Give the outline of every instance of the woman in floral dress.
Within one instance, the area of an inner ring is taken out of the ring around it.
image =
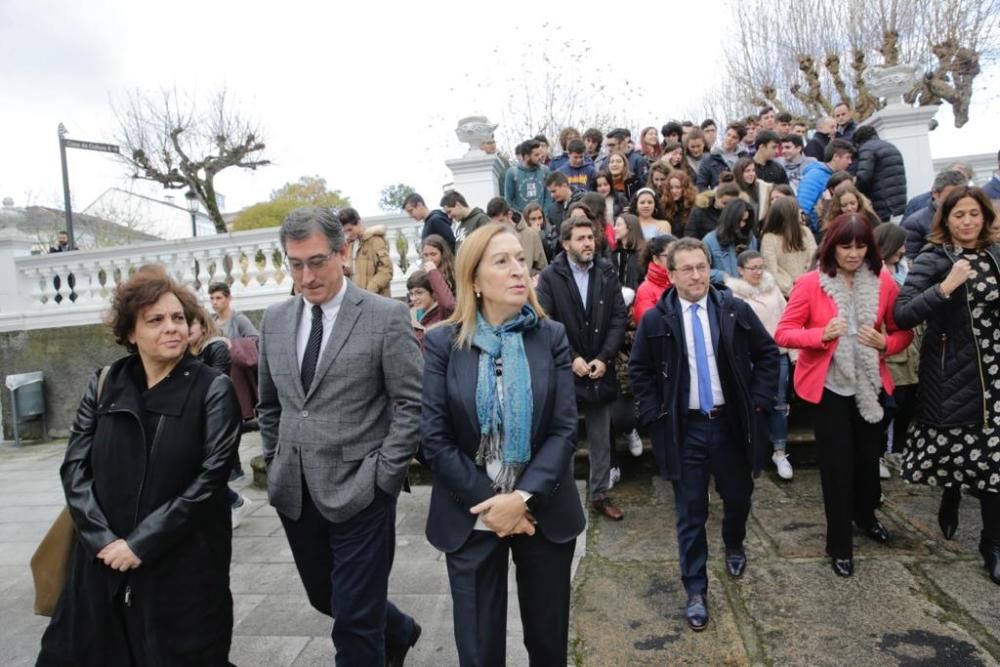
[[[934,218],[927,248],[916,259],[895,304],[895,319],[899,327],[908,328],[927,322],[920,353],[918,405],[909,433],[903,470],[906,480],[945,488],[938,522],[949,539],[957,527],[961,488],[980,499],[983,525],[979,548],[992,581],[1000,585],[1000,246],[996,244],[995,213],[989,199],[979,188],[959,186],[943,200]]]

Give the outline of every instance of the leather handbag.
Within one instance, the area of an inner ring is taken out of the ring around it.
[[[73,547],[76,540],[76,531],[68,507],[64,507],[41,541],[30,561],[30,565],[35,591],[34,614],[51,617],[53,615],[66,583]],[[103,367],[98,374],[97,398],[99,402],[109,367]]]

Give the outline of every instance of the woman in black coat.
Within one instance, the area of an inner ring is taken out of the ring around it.
[[[501,666],[505,664],[508,562],[512,551],[516,569],[525,645],[532,665],[564,665],[567,661],[571,562],[577,537],[586,525],[572,473],[572,458],[576,443],[577,415],[568,342],[563,326],[545,317],[533,293],[520,242],[507,225],[491,224],[478,229],[464,240],[457,261],[458,304],[451,319],[426,333],[421,427],[422,449],[434,478],[426,531],[428,542],[445,553],[453,601],[454,629],[460,665]]]
[[[188,354],[188,328],[198,302],[190,291],[174,282],[160,267],[144,267],[116,289],[108,321],[115,338],[132,353],[110,365],[91,380],[75,418],[61,474],[68,505],[77,533],[66,584],[41,644],[38,666],[227,666],[234,617],[228,579],[231,549],[230,511],[226,498],[226,484],[240,430],[240,411],[230,380]]]
[[[895,304],[894,314],[898,326],[908,329],[926,321],[920,352],[917,405],[909,431],[903,473],[907,480],[945,488],[939,516],[942,531],[949,540],[957,528],[961,488],[979,497],[983,524],[979,548],[992,581],[1000,585],[1000,390],[998,355],[1000,348],[1000,248],[991,229],[996,218],[989,198],[977,187],[959,186],[944,199],[935,215],[929,239],[930,244],[913,263]]]

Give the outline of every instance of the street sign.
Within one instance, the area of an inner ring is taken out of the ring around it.
[[[86,141],[82,141],[64,138],[63,141],[66,147],[102,152],[111,153],[119,153],[120,149],[117,145]]]

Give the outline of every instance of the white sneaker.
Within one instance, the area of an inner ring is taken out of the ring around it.
[[[891,479],[891,472],[884,458],[879,458],[879,475],[881,479]]]
[[[613,488],[615,484],[619,483],[621,480],[621,472],[619,467],[611,467],[609,473],[609,483],[608,488],[609,490]]]
[[[772,456],[772,460],[776,466],[778,474],[781,479],[788,480],[792,479],[794,473],[787,456],[784,452],[775,452]]]
[[[253,502],[249,499],[241,494],[238,501],[239,504],[231,506],[232,529],[238,528],[242,521],[242,518],[248,511]]]
[[[635,457],[641,456],[643,452],[643,444],[637,430],[633,429],[627,436],[628,442],[628,448],[631,455]]]

